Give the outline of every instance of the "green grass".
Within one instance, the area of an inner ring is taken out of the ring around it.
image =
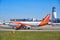
[[[15,33],[11,31],[0,31],[0,40],[60,40],[60,32],[37,32],[39,31],[35,32],[27,32],[19,31],[21,32],[16,31]]]

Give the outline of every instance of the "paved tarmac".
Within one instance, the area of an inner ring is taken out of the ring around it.
[[[3,31],[60,31],[60,25],[55,25],[51,26],[53,25],[48,25],[40,27],[31,27],[31,29],[27,30],[18,29],[20,30],[11,29],[13,28],[7,25],[0,25],[0,30]]]

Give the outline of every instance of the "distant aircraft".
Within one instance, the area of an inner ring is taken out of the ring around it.
[[[50,14],[49,14],[39,22],[30,22],[18,21],[11,22],[10,21],[9,26],[13,26],[17,29],[24,28],[25,29],[29,29],[33,26],[34,27],[41,27],[48,24],[48,23],[50,19]]]

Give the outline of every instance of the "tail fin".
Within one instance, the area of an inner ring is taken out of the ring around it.
[[[47,25],[50,19],[50,14],[48,14],[41,22],[41,24],[40,22],[38,26],[42,26]]]

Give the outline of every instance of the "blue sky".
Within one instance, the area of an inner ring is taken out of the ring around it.
[[[60,0],[0,0],[0,19],[2,20],[6,20],[7,18],[7,20],[11,18],[15,18],[13,19],[18,18],[16,19],[21,18],[34,18],[41,19],[45,17],[48,13],[52,14],[52,7],[55,6],[56,8],[57,14],[59,19],[60,17]]]

